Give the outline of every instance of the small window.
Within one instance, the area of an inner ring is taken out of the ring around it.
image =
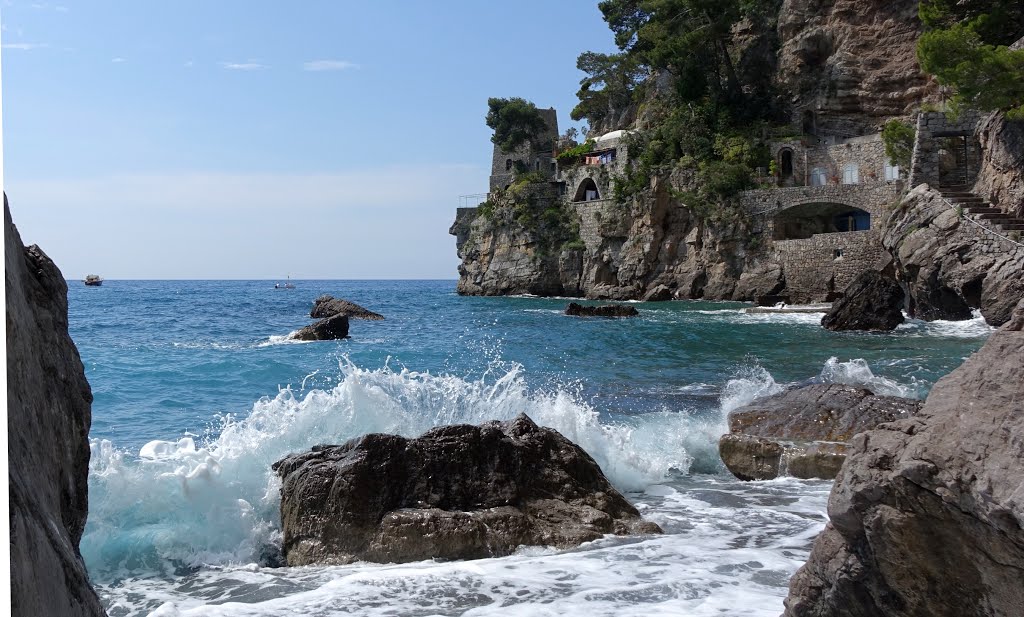
[[[552,160],[551,165],[551,172],[556,172],[557,170],[557,164],[555,160]]]
[[[541,164],[539,159],[538,159],[536,160],[535,161],[535,171],[540,171],[540,166]]]
[[[887,162],[884,168],[884,176],[886,181],[895,181],[900,179],[900,167],[890,162]]]
[[[825,170],[821,168],[814,168],[811,173],[811,186],[826,186],[827,178]]]
[[[510,159],[506,159],[506,162],[505,167],[506,171],[511,171],[513,164],[513,160],[509,158]]]
[[[843,257],[844,253],[843,249],[834,249],[833,253],[834,259],[839,259]]]
[[[859,184],[859,168],[857,164],[853,163],[849,163],[844,167],[843,174],[843,184]]]

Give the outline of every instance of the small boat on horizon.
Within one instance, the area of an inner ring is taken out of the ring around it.
[[[295,289],[295,285],[290,282],[290,275],[288,275],[286,283],[283,286],[279,283],[275,283],[274,289]]]
[[[83,281],[86,286],[101,286],[104,280],[98,275],[92,274],[88,274]]]

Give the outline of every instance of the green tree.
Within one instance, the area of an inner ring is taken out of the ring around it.
[[[647,72],[632,55],[624,53],[616,54],[607,54],[592,52],[585,52],[578,57],[577,68],[588,75],[580,82],[581,87],[577,94],[580,102],[571,112],[572,119],[577,121],[587,118],[593,126],[600,124],[614,111],[627,107],[634,99],[634,91]]]
[[[919,5],[919,16],[928,30],[949,29],[956,25],[970,23],[983,42],[994,45],[1008,45],[1014,43],[1024,35],[1024,4],[1019,0],[922,0]]]
[[[907,123],[895,119],[887,122],[882,130],[882,138],[885,145],[885,153],[891,162],[905,169],[909,169],[911,163],[915,133],[915,129]]]
[[[504,152],[512,152],[524,143],[535,142],[547,127],[546,123],[534,103],[518,97],[512,98],[489,98],[486,119],[486,125],[495,131],[491,139]]]
[[[955,107],[970,106],[985,110],[1001,110],[1007,112],[1007,117],[1013,119],[1024,119],[1024,51],[1013,51],[1004,46],[985,44],[974,26],[987,20],[980,18],[964,24],[959,24],[926,32],[918,42],[918,58],[923,69],[936,77],[940,83],[953,87],[956,92],[953,101]]]

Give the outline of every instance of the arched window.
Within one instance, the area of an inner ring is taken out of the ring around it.
[[[843,184],[859,184],[859,166],[855,163],[849,163],[843,167]]]
[[[825,186],[827,182],[827,178],[826,171],[822,168],[815,168],[811,171],[810,180],[811,186]]]
[[[506,159],[505,167],[506,171],[512,171],[513,161],[510,157],[509,159]]]

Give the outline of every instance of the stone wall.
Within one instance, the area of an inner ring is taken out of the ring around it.
[[[918,115],[916,126],[916,134],[912,158],[909,186],[913,187],[924,183],[935,186],[951,184],[972,184],[981,164],[981,149],[975,133],[982,119],[978,112],[967,110],[954,118],[942,112],[925,112]],[[967,147],[967,160],[962,160],[957,151],[950,151],[942,141],[949,137],[966,137]],[[965,168],[966,176],[958,178],[953,175],[955,168]]]
[[[793,176],[781,176],[780,183],[784,186],[811,186],[813,182],[813,172],[817,169],[824,171],[826,185],[838,185],[844,182],[844,170],[848,164],[856,164],[860,183],[886,182],[885,168],[889,161],[880,134],[842,140],[838,143],[830,143],[824,138],[809,137],[799,140],[772,143],[771,151],[781,174],[783,151],[790,150],[793,156]]]
[[[786,278],[786,292],[791,302],[800,303],[827,301],[833,293],[840,293],[863,271],[875,268],[883,252],[877,231],[871,231],[818,234],[806,239],[777,241],[773,243],[776,258],[783,268]]]

